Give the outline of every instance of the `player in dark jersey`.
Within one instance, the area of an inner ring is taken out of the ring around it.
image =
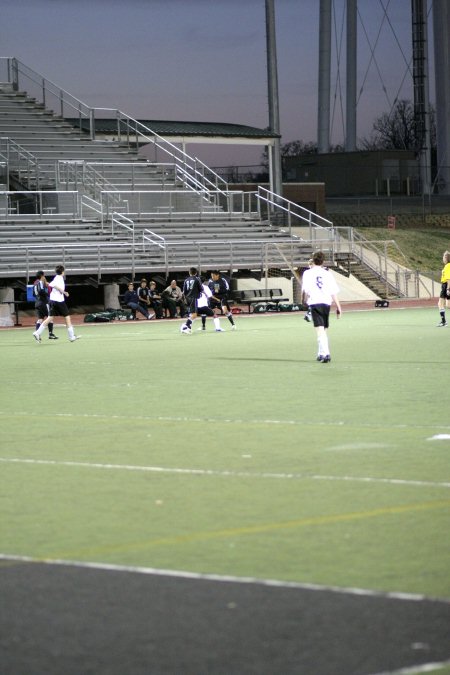
[[[192,324],[198,314],[197,309],[197,301],[203,291],[202,283],[196,268],[192,267],[189,270],[189,277],[186,278],[183,285],[183,293],[187,303],[189,316],[185,323],[184,322],[180,329],[181,333],[186,334],[190,334],[192,331]]]
[[[35,309],[36,317],[35,330],[37,331],[41,324],[47,317],[49,314],[49,294],[48,283],[43,271],[41,270],[36,273],[36,279],[33,285],[33,295],[35,299]],[[53,333],[53,321],[48,322],[49,338],[54,340],[59,338]]]
[[[211,273],[211,278],[208,283],[208,285],[212,293],[212,297],[210,301],[210,305],[212,309],[220,308],[227,317],[232,326],[232,330],[236,330],[236,327],[229,302],[230,287],[228,281],[216,270]]]

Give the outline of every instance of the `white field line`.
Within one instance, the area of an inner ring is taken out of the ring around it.
[[[52,412],[48,414],[52,419],[56,418],[113,420],[124,421],[166,422],[183,424],[190,423],[210,423],[232,425],[283,425],[307,427],[327,426],[334,427],[381,429],[411,429],[450,430],[450,424],[417,424],[394,424],[388,425],[384,423],[353,423],[346,421],[333,420],[317,421],[302,419],[291,420],[287,419],[255,419],[233,418],[177,416],[125,415],[92,413]],[[42,418],[46,412],[26,411],[11,411],[1,410],[0,416],[7,417],[37,417]]]
[[[424,487],[431,488],[450,488],[450,482],[438,482],[418,480],[410,480],[395,478],[381,478],[361,476],[337,476],[329,475],[271,472],[261,472],[221,470],[203,468],[189,468],[154,466],[98,463],[27,458],[12,458],[0,457],[0,462],[4,463],[38,465],[56,466],[92,469],[158,473],[225,477],[267,479],[329,481],[360,482],[366,483]]]
[[[421,673],[427,673],[434,672],[445,667],[450,666],[450,660],[443,662],[437,662],[418,665],[413,667],[403,668],[398,670],[392,671],[392,670],[374,674],[372,675],[418,675]]]
[[[372,597],[415,602],[430,602],[450,604],[450,600],[446,598],[440,598],[428,597],[424,595],[400,592],[383,592],[370,589],[341,587],[315,584],[249,577],[236,577],[228,575],[205,574],[179,570],[170,570],[136,566],[128,566],[94,562],[89,562],[59,559],[38,558],[0,553],[0,561],[24,563],[36,563],[108,571],[177,578],[225,583],[247,584],[279,588],[284,588],[325,592],[331,592],[340,594]]]

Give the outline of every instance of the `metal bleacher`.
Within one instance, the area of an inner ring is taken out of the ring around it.
[[[254,192],[233,191],[220,177],[203,164],[120,111],[108,111],[117,121],[117,140],[97,140],[93,122],[96,111],[14,59],[0,59],[0,164],[6,166],[6,182],[0,185],[0,279],[30,279],[38,268],[49,269],[62,262],[72,276],[113,280],[124,276],[145,273],[185,271],[192,264],[204,269],[218,268],[226,270],[261,270],[263,265],[286,267],[287,257],[293,266],[305,263],[311,252],[311,244],[292,233],[292,220],[310,228],[328,228],[332,223],[261,188]],[[138,157],[138,148],[143,142],[156,146],[164,161],[151,162]],[[74,117],[74,110],[82,123],[77,127],[66,120]]]

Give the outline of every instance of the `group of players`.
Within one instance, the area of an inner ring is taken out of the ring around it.
[[[201,330],[206,330],[206,317],[213,317],[216,332],[224,332],[220,325],[219,311],[223,312],[230,323],[232,331],[236,329],[229,298],[230,288],[228,281],[219,271],[213,271],[209,280],[205,282],[199,277],[196,269],[191,267],[189,276],[185,281],[183,287],[183,294],[188,304],[189,317],[182,327],[182,333],[190,333],[192,324],[196,317],[200,316],[202,320]],[[76,336],[71,322],[69,310],[65,301],[69,294],[65,289],[65,271],[63,265],[58,265],[55,270],[55,275],[52,281],[48,282],[42,270],[38,271],[33,286],[33,294],[35,301],[36,322],[33,337],[39,344],[42,340],[42,335],[48,325],[49,339],[58,339],[53,330],[53,317],[58,316],[64,317],[70,342],[76,341],[81,336]]]
[[[182,334],[191,334],[194,321],[197,317],[201,318],[202,324],[199,330],[206,330],[206,317],[212,317],[216,332],[223,332],[218,312],[222,312],[230,322],[232,331],[236,329],[229,298],[230,290],[229,281],[218,271],[213,271],[209,280],[205,280],[200,277],[196,268],[192,267],[183,285],[183,294],[188,306],[188,317],[180,328]],[[317,360],[327,364],[331,361],[327,335],[331,302],[336,304],[338,317],[342,311],[337,296],[338,289],[331,273],[323,266],[324,254],[319,251],[314,254],[309,270],[305,271],[302,281],[304,293],[310,306],[312,320],[316,329],[318,342],[318,353]],[[75,335],[66,301],[69,294],[65,289],[64,266],[58,265],[55,270],[56,276],[48,283],[42,270],[37,273],[33,289],[37,318],[33,337],[39,343],[47,324],[49,329],[49,339],[57,339],[53,332],[53,317],[58,316],[64,317],[71,343],[80,338]]]
[[[71,320],[69,310],[65,301],[69,294],[65,289],[65,269],[63,265],[58,265],[55,269],[55,275],[51,283],[48,283],[43,271],[38,271],[36,277],[33,287],[33,295],[35,299],[36,323],[33,337],[39,344],[42,340],[41,336],[48,324],[49,339],[58,339],[53,332],[53,317],[57,316],[64,317],[68,333],[69,341],[74,342],[80,338],[75,335]]]
[[[316,330],[318,347],[317,361],[328,364],[331,360],[327,333],[331,305],[335,303],[338,319],[341,314],[341,307],[337,295],[339,290],[332,274],[324,265],[324,255],[322,251],[316,251],[307,270],[303,274],[301,281],[304,300],[309,305],[309,312],[305,318],[312,321]],[[236,328],[229,300],[230,289],[229,282],[217,271],[211,272],[211,278],[207,281],[200,277],[196,268],[192,267],[183,285],[183,294],[188,307],[188,317],[180,328],[182,334],[191,334],[194,321],[197,317],[201,317],[202,323],[200,330],[206,330],[206,317],[212,317],[216,332],[224,332],[220,325],[219,310],[224,313],[231,325],[232,331]],[[41,336],[47,325],[49,330],[49,339],[57,339],[53,332],[53,316],[64,316],[70,342],[80,339],[74,333],[69,311],[65,301],[69,294],[65,289],[64,267],[60,265],[55,270],[56,274],[53,280],[48,284],[43,271],[39,271],[33,288],[37,318],[33,337],[37,342],[41,342]],[[440,321],[438,326],[447,326],[445,311],[450,308],[450,251],[445,251],[443,258],[444,267],[441,276],[441,290],[439,300]]]
[[[187,303],[188,309],[188,318],[182,325],[180,329],[182,334],[191,334],[193,323],[198,316],[201,316],[202,324],[200,330],[206,330],[206,317],[212,317],[214,322],[216,332],[224,332],[220,325],[220,319],[217,313],[219,309],[224,313],[231,325],[231,329],[235,331],[236,327],[230,305],[229,299],[230,287],[226,278],[221,275],[219,271],[212,271],[210,279],[206,282],[200,277],[196,268],[192,267],[189,271],[189,275],[185,280],[183,286],[183,294]]]

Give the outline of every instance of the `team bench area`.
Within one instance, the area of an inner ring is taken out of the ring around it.
[[[233,295],[234,301],[240,304],[248,305],[248,312],[250,313],[252,306],[261,303],[272,303],[276,305],[277,309],[280,302],[287,302],[290,298],[283,297],[283,293],[282,289],[258,289],[235,291]]]

